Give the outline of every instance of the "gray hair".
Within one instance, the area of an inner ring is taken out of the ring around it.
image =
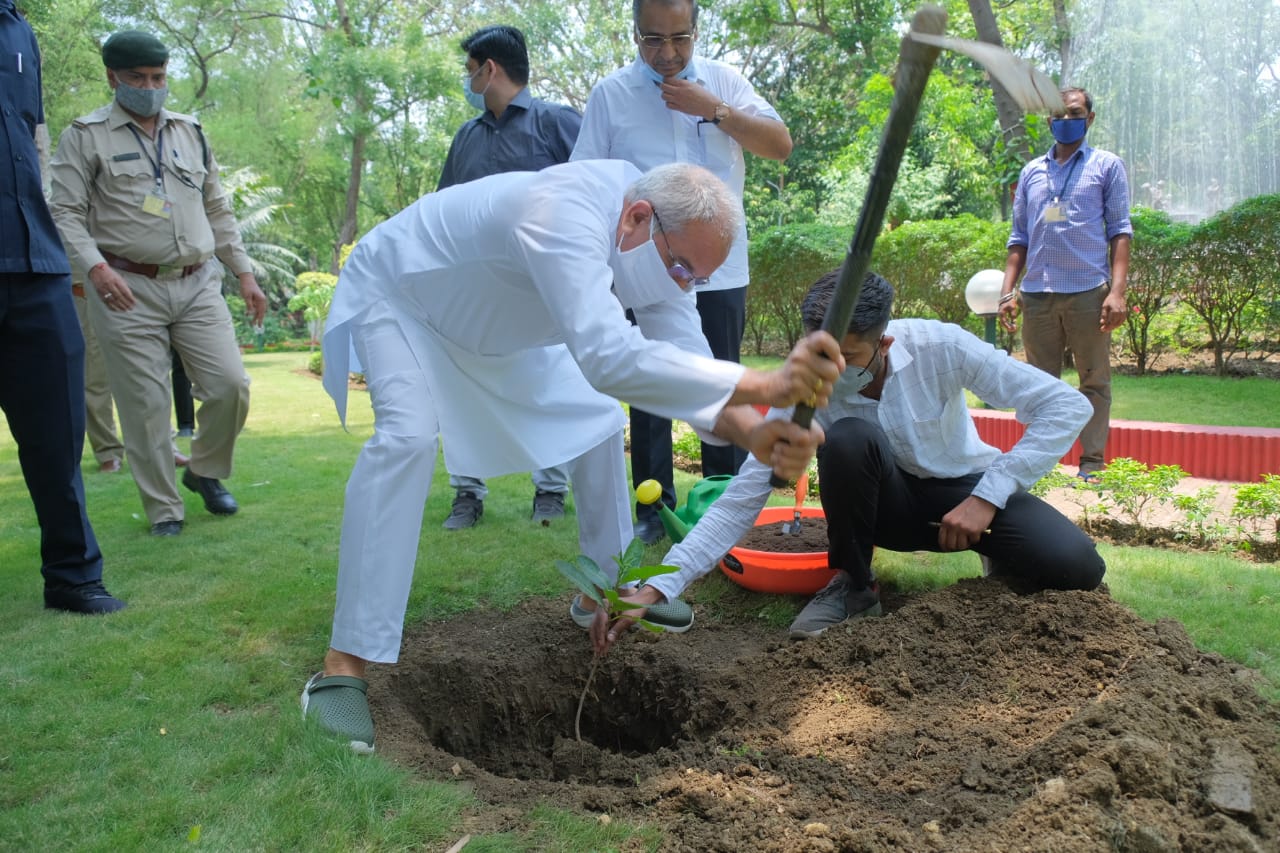
[[[691,2],[691,24],[696,30],[699,7],[698,6],[698,0],[633,0],[633,24],[638,28],[639,18],[642,10],[646,4],[650,4],[662,6],[669,8],[674,8],[681,5],[685,2]]]
[[[644,174],[628,188],[624,197],[625,206],[642,199],[648,201],[660,212],[661,220],[670,231],[679,232],[692,222],[706,222],[718,225],[720,234],[728,245],[732,243],[743,223],[743,214],[740,202],[725,183],[705,168],[687,163],[672,163],[656,167]]]

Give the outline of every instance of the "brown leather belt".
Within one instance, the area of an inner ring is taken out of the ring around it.
[[[85,297],[85,291],[83,285],[79,283],[73,283],[72,286],[73,295],[83,298]]]
[[[156,278],[162,275],[166,276],[180,271],[180,277],[188,277],[203,267],[206,261],[200,262],[182,267],[138,263],[123,257],[102,250],[102,255],[107,264],[111,267],[150,278]]]

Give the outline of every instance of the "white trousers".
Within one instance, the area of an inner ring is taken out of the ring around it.
[[[375,307],[352,327],[352,341],[365,372],[374,413],[374,434],[361,450],[347,485],[340,543],[337,593],[331,647],[371,662],[390,663],[398,660],[406,608],[417,558],[424,507],[430,490],[438,448],[438,405],[466,405],[466,400],[434,400],[426,377],[414,354],[431,348],[411,345],[410,336],[430,334],[426,328],[391,312],[385,305]],[[632,540],[631,503],[623,449],[623,433],[619,431],[564,464],[571,478],[577,512],[580,550],[610,574],[617,573],[614,559]],[[563,460],[545,460],[549,466]]]

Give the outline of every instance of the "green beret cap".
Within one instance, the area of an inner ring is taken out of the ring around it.
[[[157,67],[165,65],[169,56],[169,51],[159,39],[149,33],[133,30],[128,30],[115,33],[107,39],[102,48],[103,64],[110,69],[125,69],[139,67]]]

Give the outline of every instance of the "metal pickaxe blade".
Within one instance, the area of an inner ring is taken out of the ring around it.
[[[913,30],[907,35],[915,41],[966,55],[977,62],[1002,85],[1019,106],[1029,113],[1059,116],[1065,114],[1066,108],[1056,84],[1048,76],[1033,65],[1002,47],[985,42],[973,41]]]

